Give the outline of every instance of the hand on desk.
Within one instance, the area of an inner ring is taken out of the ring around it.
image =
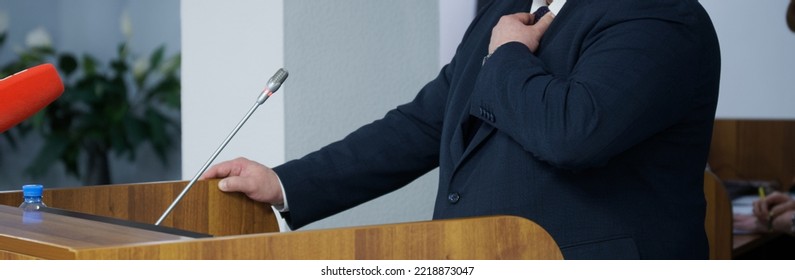
[[[758,225],[757,229],[761,231],[770,231],[791,232],[793,215],[795,215],[795,201],[788,194],[777,192],[773,192],[764,199],[757,200],[753,204],[753,212]],[[768,221],[770,221],[771,229],[768,225]]]
[[[199,179],[223,178],[219,183],[219,189],[225,192],[242,192],[253,200],[268,203],[272,205],[283,205],[284,201],[279,180],[277,174],[270,168],[259,163],[241,157],[233,160],[227,161],[214,165],[203,174]]]

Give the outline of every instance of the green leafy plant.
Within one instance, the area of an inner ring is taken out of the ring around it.
[[[44,145],[26,171],[32,177],[42,176],[56,163],[62,163],[67,173],[80,178],[83,183],[91,185],[111,183],[108,155],[112,152],[131,161],[135,160],[137,148],[146,143],[150,144],[162,162],[167,164],[167,153],[177,140],[170,136],[179,134],[180,84],[179,71],[182,57],[178,54],[169,57],[165,57],[165,46],[159,47],[148,56],[135,60],[126,41],[118,45],[116,56],[105,64],[88,54],[80,55],[59,52],[47,44],[38,44],[18,52],[17,59],[0,67],[0,77],[4,77],[30,67],[44,63],[54,63],[61,75],[65,88],[63,95],[43,110],[5,134],[5,138],[14,147],[20,145],[16,139],[32,133],[40,135],[44,140]],[[6,35],[4,31],[0,35],[0,50],[5,42]]]

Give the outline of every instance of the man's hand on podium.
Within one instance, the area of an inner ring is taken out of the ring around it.
[[[219,183],[219,190],[226,192],[241,192],[247,195],[251,199],[257,201],[279,206],[284,204],[284,198],[277,174],[270,168],[257,162],[242,157],[217,164],[208,169],[199,179],[207,179],[219,178],[223,179]]]

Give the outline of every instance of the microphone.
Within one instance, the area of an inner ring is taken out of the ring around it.
[[[159,226],[183,197],[195,183],[198,179],[207,169],[210,165],[250,117],[258,107],[262,104],[279,89],[288,76],[288,72],[282,68],[281,68],[269,79],[265,87],[258,97],[255,103],[252,107],[238,124],[200,169],[198,173],[193,178],[161,216],[154,225]]]
[[[64,87],[56,68],[51,64],[42,64],[19,72],[0,80],[0,134],[30,117],[57,99],[64,92]]]

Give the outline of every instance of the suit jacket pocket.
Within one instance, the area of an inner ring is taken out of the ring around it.
[[[636,259],[640,258],[634,239],[628,236],[618,236],[586,241],[564,246],[560,248],[565,259],[602,259],[615,260]]]

